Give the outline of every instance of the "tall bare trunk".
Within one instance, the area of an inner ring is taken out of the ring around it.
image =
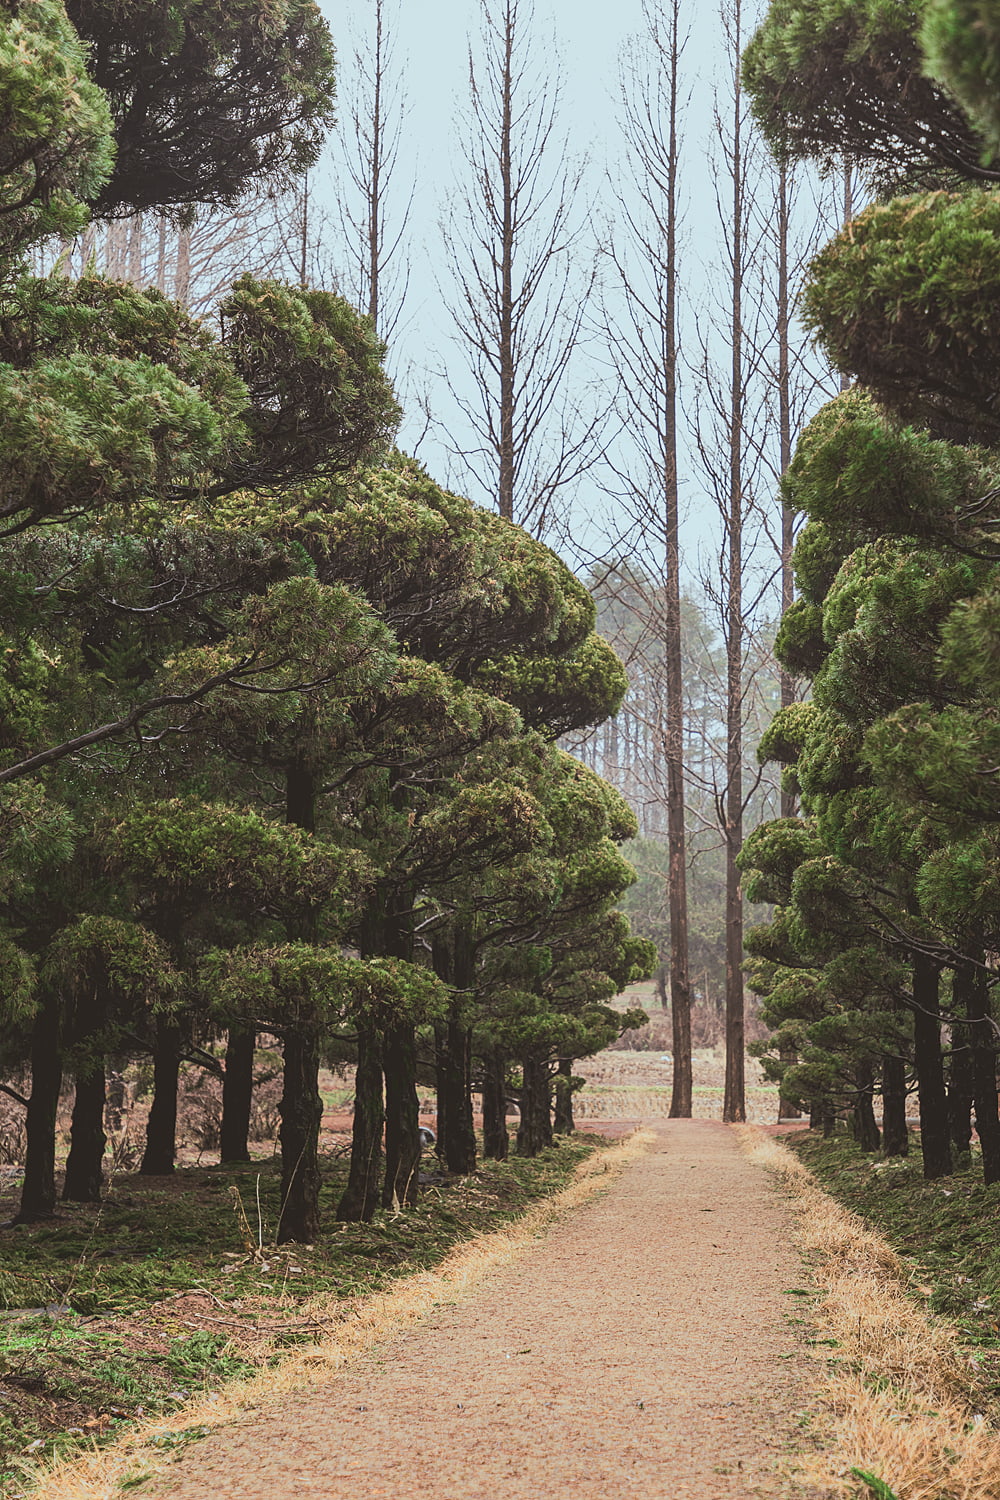
[[[691,994],[688,953],[687,866],[685,814],[685,757],[677,442],[677,337],[676,314],[677,259],[677,197],[679,162],[677,129],[679,56],[678,5],[674,2],[669,13],[669,66],[667,170],[665,185],[665,256],[662,316],[663,360],[663,440],[662,463],[665,545],[665,618],[664,643],[666,702],[664,755],[666,763],[669,866],[668,889],[671,952],[670,985],[672,1016],[673,1076],[670,1116],[690,1117],[692,1111]]]
[[[726,871],[726,1064],[723,1118],[731,1122],[745,1121],[744,1045],[743,926],[742,891],[737,859],[742,843],[743,801],[743,559],[742,555],[744,496],[743,458],[744,376],[742,304],[745,248],[744,203],[745,182],[742,136],[742,97],[738,68],[734,70],[734,84],[731,150],[732,210],[731,237],[731,380],[729,410],[729,498],[727,524],[726,584],[727,736],[724,820]],[[734,41],[738,52],[741,30],[741,0],[736,0],[731,12]]]

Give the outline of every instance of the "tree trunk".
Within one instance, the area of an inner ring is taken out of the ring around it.
[[[876,1152],[880,1149],[881,1139],[874,1112],[874,1070],[871,1061],[867,1059],[856,1066],[856,1100],[854,1108],[854,1115],[857,1141],[863,1152]]]
[[[351,1156],[348,1184],[337,1206],[337,1220],[343,1222],[370,1222],[378,1203],[382,1174],[382,1142],[385,1119],[380,1038],[371,1030],[362,1030],[358,1037],[358,1062],[356,1072]]]
[[[250,1160],[248,1143],[254,1079],[253,1074],[256,1033],[254,1028],[235,1024],[230,1026],[228,1035],[223,1083],[222,1112],[220,1132],[220,1162],[244,1162]]]
[[[318,1085],[319,1057],[318,1036],[312,1029],[296,1028],[288,1031],[284,1040],[283,1092],[279,1107],[281,1122],[279,1134],[282,1166],[281,1205],[277,1233],[278,1242],[314,1243],[319,1231],[319,1195],[321,1179],[318,1157],[318,1139],[323,1107]]]
[[[471,1092],[471,1029],[462,1023],[454,1012],[447,1022],[446,1075],[447,1093],[447,1134],[444,1154],[448,1170],[466,1176],[476,1170],[476,1143]]]
[[[506,1061],[499,1051],[489,1051],[483,1059],[483,1086],[482,1090],[483,1114],[484,1156],[493,1160],[506,1160],[509,1152],[509,1135],[506,1124],[507,1093],[506,1088]]]
[[[731,361],[728,421],[728,500],[726,516],[725,597],[725,641],[727,665],[726,729],[726,780],[723,799],[726,872],[726,1059],[723,1119],[728,1122],[745,1122],[745,1024],[743,970],[743,905],[741,881],[737,860],[742,844],[743,802],[743,723],[744,719],[743,662],[744,631],[742,585],[745,378],[743,348],[742,301],[745,255],[745,168],[742,137],[742,95],[738,62],[741,39],[741,0],[734,0],[731,13],[732,41],[737,53],[733,76],[733,130],[727,146],[732,187],[732,205],[730,225]]]
[[[529,1056],[524,1058],[522,1063],[523,1081],[520,1106],[520,1118],[517,1136],[517,1153],[522,1156],[533,1157],[552,1144],[550,1085],[548,1066],[546,1062]]]
[[[121,1130],[127,1101],[127,1087],[124,1076],[124,1070],[126,1066],[126,1059],[119,1054],[108,1059],[108,1067],[106,1083],[106,1121],[107,1129],[114,1134]]]
[[[902,1057],[886,1055],[882,1063],[883,1135],[883,1151],[886,1157],[900,1157],[908,1154],[909,1139],[906,1118],[907,1091],[906,1086],[906,1067]]]
[[[451,1172],[467,1176],[476,1168],[476,1144],[472,1098],[472,1034],[463,1017],[475,982],[475,948],[471,931],[460,925],[450,940],[437,941],[432,948],[435,971],[442,980],[460,992],[452,1002],[447,1020],[435,1030],[437,1071],[438,1125],[437,1154]]]
[[[418,1174],[420,1157],[419,1108],[416,1084],[416,1045],[413,1025],[396,1024],[387,1028],[383,1050],[385,1081],[385,1175],[382,1193],[382,1206],[388,1207],[416,1204],[419,1196]]]
[[[952,1045],[949,1063],[947,1092],[950,1138],[954,1149],[959,1157],[968,1157],[971,1151],[972,1131],[972,1114],[974,1103],[974,1072],[972,1050],[968,1040],[969,1029],[967,1025],[955,1023],[952,1027]]]
[[[779,1091],[778,1120],[797,1119],[801,1117],[801,1111],[796,1104]],[[797,1054],[793,1048],[785,1047],[780,1050],[779,1056],[781,1063],[787,1067],[794,1066],[797,1061]]]
[[[1000,1181],[1000,1117],[998,1111],[997,1072],[997,1037],[993,1024],[988,976],[980,963],[975,970],[968,1011],[973,1063],[973,1082],[976,1128],[982,1152],[984,1184],[989,1185]]]
[[[573,1058],[559,1058],[555,1082],[554,1133],[564,1135],[573,1134],[575,1129],[573,1107],[572,1070]]]
[[[146,1145],[140,1168],[140,1175],[168,1175],[173,1173],[175,1168],[177,1101],[180,1064],[181,1032],[177,1026],[161,1016],[157,1021],[154,1049],[154,1093],[147,1124]]]
[[[776,329],[778,353],[779,461],[781,475],[787,471],[792,457],[791,424],[790,327],[791,314],[788,266],[788,247],[790,223],[788,165],[783,163],[779,167],[778,211],[776,228],[778,252],[778,272]],[[795,511],[782,501],[780,558],[781,564],[781,611],[783,616],[794,601],[793,549]],[[787,708],[796,701],[796,680],[781,666],[779,674],[781,708]],[[782,818],[793,817],[796,811],[796,797],[784,786],[784,778],[780,795],[780,814]],[[787,1118],[798,1117],[797,1111]]]
[[[59,1038],[60,1007],[58,1001],[50,998],[43,1001],[33,1026],[31,1050],[32,1083],[26,1118],[27,1144],[24,1177],[19,1209],[14,1224],[26,1224],[52,1218],[55,1212],[56,1199],[55,1176],[55,1128],[62,1077],[62,1063]]]
[[[684,687],[681,599],[677,441],[677,195],[680,160],[677,129],[678,79],[681,46],[678,30],[678,10],[675,4],[668,13],[670,36],[666,61],[670,76],[667,99],[668,123],[665,194],[665,256],[662,319],[663,372],[662,477],[664,512],[665,567],[664,671],[666,694],[665,755],[667,770],[668,878],[673,1067],[670,1116],[689,1119],[692,1113],[691,992],[689,965],[685,796]]]
[[[933,963],[922,955],[916,955],[913,964],[914,1060],[917,1077],[923,1174],[927,1180],[950,1174],[953,1169],[941,1043],[939,1003],[939,971]]]
[[[62,1198],[67,1201],[91,1203],[101,1202],[103,1182],[103,1161],[107,1140],[104,1128],[104,1115],[106,1091],[105,1069],[102,1062],[86,1072],[80,1071],[76,1077],[76,1093],[71,1126],[71,1145],[67,1161]]]
[[[443,1165],[445,1164],[448,1129],[448,1027],[442,1023],[437,1023],[434,1028],[435,1040],[436,1137],[435,1154]]]

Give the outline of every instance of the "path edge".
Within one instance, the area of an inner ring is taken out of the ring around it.
[[[472,1293],[490,1273],[513,1262],[568,1213],[578,1209],[611,1186],[629,1166],[647,1153],[657,1137],[640,1126],[621,1142],[593,1153],[578,1165],[569,1186],[531,1206],[519,1219],[454,1247],[433,1271],[416,1271],[397,1280],[388,1291],[375,1294],[351,1305],[343,1322],[317,1343],[290,1351],[278,1366],[227,1384],[211,1394],[193,1397],[167,1416],[160,1415],[132,1428],[113,1444],[76,1454],[42,1471],[25,1468],[23,1500],[113,1500],[164,1473],[185,1444],[237,1422],[264,1405],[335,1376],[387,1336],[410,1327],[444,1301],[453,1302]]]

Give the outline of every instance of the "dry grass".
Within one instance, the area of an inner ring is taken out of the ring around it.
[[[668,1053],[608,1050],[574,1063],[574,1071],[588,1081],[574,1102],[578,1118],[592,1121],[667,1118],[670,1110],[673,1070],[670,1062],[661,1061]],[[698,1048],[693,1052],[694,1115],[703,1119],[722,1119],[726,1060],[723,1047]],[[753,1123],[770,1124],[778,1118],[778,1089],[764,1082],[758,1061],[747,1059],[747,1116]]]
[[[788,1191],[797,1220],[796,1237],[811,1266],[819,1293],[814,1319],[840,1352],[833,1362],[826,1396],[835,1419],[835,1451],[818,1464],[812,1479],[838,1495],[859,1494],[859,1481],[850,1471],[858,1468],[879,1477],[900,1500],[996,1500],[1000,1493],[1000,1432],[979,1412],[974,1370],[959,1348],[955,1329],[928,1314],[920,1303],[921,1288],[911,1286],[902,1263],[885,1240],[826,1194],[806,1167],[778,1141],[746,1126],[742,1132],[745,1147],[757,1162],[771,1171]]]
[[[349,1305],[323,1298],[298,1309],[298,1317],[307,1316],[330,1327],[316,1343],[289,1353],[278,1366],[204,1397],[193,1399],[167,1417],[159,1417],[131,1430],[113,1445],[74,1457],[42,1474],[25,1470],[25,1490],[35,1500],[112,1500],[122,1494],[123,1483],[159,1473],[185,1438],[231,1423],[262,1405],[337,1373],[351,1360],[391,1334],[416,1322],[443,1300],[452,1301],[472,1290],[489,1272],[512,1261],[563,1213],[581,1205],[609,1184],[609,1179],[648,1150],[653,1136],[638,1131],[619,1144],[585,1159],[568,1188],[536,1204],[517,1222],[456,1248],[434,1272],[420,1272],[399,1282],[389,1292]]]

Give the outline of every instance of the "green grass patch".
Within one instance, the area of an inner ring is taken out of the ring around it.
[[[194,1391],[214,1388],[277,1357],[276,1351],[316,1336],[301,1309],[315,1297],[354,1298],[382,1290],[401,1276],[437,1265],[454,1246],[519,1216],[535,1201],[566,1186],[580,1160],[605,1143],[594,1137],[563,1140],[537,1158],[484,1163],[474,1175],[427,1184],[418,1205],[399,1214],[381,1213],[368,1225],[337,1225],[333,1213],[346,1179],[347,1162],[339,1156],[324,1164],[323,1229],[316,1246],[272,1246],[281,1190],[278,1162],[183,1169],[171,1179],[118,1178],[101,1207],[61,1204],[55,1221],[0,1231],[0,1492],[4,1494],[22,1459],[64,1452],[75,1444],[106,1440],[131,1420],[170,1409]]]
[[[910,1267],[915,1294],[925,1296],[931,1309],[956,1325],[972,1361],[979,1366],[995,1403],[1000,1400],[1000,1185],[983,1186],[979,1158],[947,1177],[925,1182],[917,1146],[904,1159],[861,1153],[851,1138],[839,1134],[825,1140],[812,1132],[788,1136],[785,1141],[802,1158],[833,1197],[878,1229]]]

